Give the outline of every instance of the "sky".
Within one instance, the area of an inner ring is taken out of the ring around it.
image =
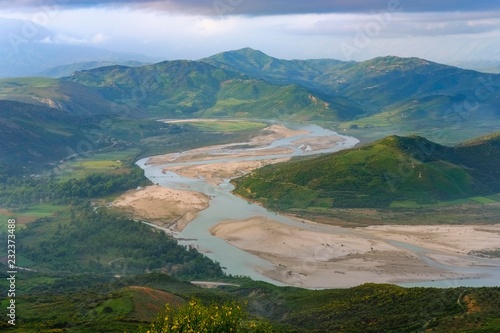
[[[472,60],[500,61],[500,1],[494,0],[303,0],[165,0],[159,1],[115,0],[102,1],[92,0],[0,0],[0,17],[31,20],[51,31],[51,35],[45,34],[38,36],[26,26],[23,33],[29,38],[41,43],[88,45],[117,51],[138,53],[164,60],[181,59],[199,59],[224,51],[248,47],[260,50],[272,56],[285,59],[331,58],[342,60],[365,60],[379,56],[392,55],[407,57],[418,57],[444,63],[449,63]]]

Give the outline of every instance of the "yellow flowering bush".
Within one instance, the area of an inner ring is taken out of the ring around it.
[[[229,303],[221,305],[214,304],[205,306],[195,301],[192,301],[187,304],[178,308],[174,308],[166,305],[165,309],[151,325],[148,329],[141,331],[147,333],[247,333],[263,333],[272,332],[272,327],[265,323],[258,321],[248,319],[248,316],[239,304],[235,303]]]

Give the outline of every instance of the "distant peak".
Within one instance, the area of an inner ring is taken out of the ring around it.
[[[211,57],[230,56],[234,56],[236,55],[240,57],[243,56],[247,58],[272,58],[272,57],[259,50],[255,50],[255,49],[249,47],[245,47],[240,49],[222,52],[217,54]]]
[[[244,47],[246,48],[236,49],[238,50],[228,51],[231,52],[247,53],[251,53],[264,54],[262,51],[254,49],[249,47]]]
[[[497,144],[497,146],[500,142],[500,132],[495,132],[484,136],[463,142],[458,145],[458,147],[476,146],[480,145],[489,144]]]

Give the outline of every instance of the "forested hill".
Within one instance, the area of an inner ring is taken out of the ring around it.
[[[500,133],[452,147],[448,147],[437,144],[422,137],[407,137],[391,136],[364,146],[305,160],[293,160],[289,162],[265,167],[235,181],[237,194],[262,202],[268,206],[282,209],[315,207],[389,207],[392,203],[400,201],[410,201],[419,204],[428,204],[442,201],[500,192],[500,171],[495,161],[500,161]]]

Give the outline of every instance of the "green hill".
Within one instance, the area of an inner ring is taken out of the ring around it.
[[[276,84],[297,84],[330,97],[341,97],[362,112],[345,113],[340,120],[350,120],[361,126],[407,126],[410,131],[426,126],[430,128],[442,124],[457,123],[457,117],[464,128],[469,123],[498,119],[500,102],[500,75],[487,74],[440,64],[417,58],[403,58],[391,56],[377,58],[361,62],[345,62],[329,59],[307,60],[288,60],[273,58],[257,50],[245,49],[224,52],[202,60],[217,67],[235,71]]]
[[[225,52],[197,61],[176,60],[136,67],[118,65],[78,71],[63,79],[34,78],[0,79],[0,98],[52,107],[78,114],[108,114],[122,111],[122,115],[137,117],[246,117],[317,121],[351,121],[346,125],[359,125],[356,127],[402,126],[406,132],[438,126],[450,127],[459,123],[465,129],[469,124],[488,123],[498,119],[500,102],[500,75],[482,73],[439,64],[416,58],[382,57],[362,62],[345,62],[329,59],[303,60],[284,60],[271,57],[259,51],[246,49]]]
[[[108,100],[129,106],[134,110],[146,110],[150,116],[173,117],[214,116],[240,116],[282,119],[304,119],[309,120],[322,117],[328,120],[340,119],[350,112],[354,114],[361,111],[352,103],[347,103],[345,99],[318,95],[301,86],[292,84],[278,85],[258,79],[252,79],[238,72],[215,67],[204,62],[188,61],[170,61],[142,67],[113,66],[78,72],[66,79],[92,88]]]
[[[400,201],[410,201],[419,205],[500,192],[500,175],[496,162],[500,160],[499,134],[454,147],[441,146],[422,137],[407,137],[391,136],[364,146],[305,160],[298,160],[265,167],[235,181],[237,194],[262,202],[269,206],[281,209],[319,207],[331,208],[340,207],[389,207],[392,203]]]

